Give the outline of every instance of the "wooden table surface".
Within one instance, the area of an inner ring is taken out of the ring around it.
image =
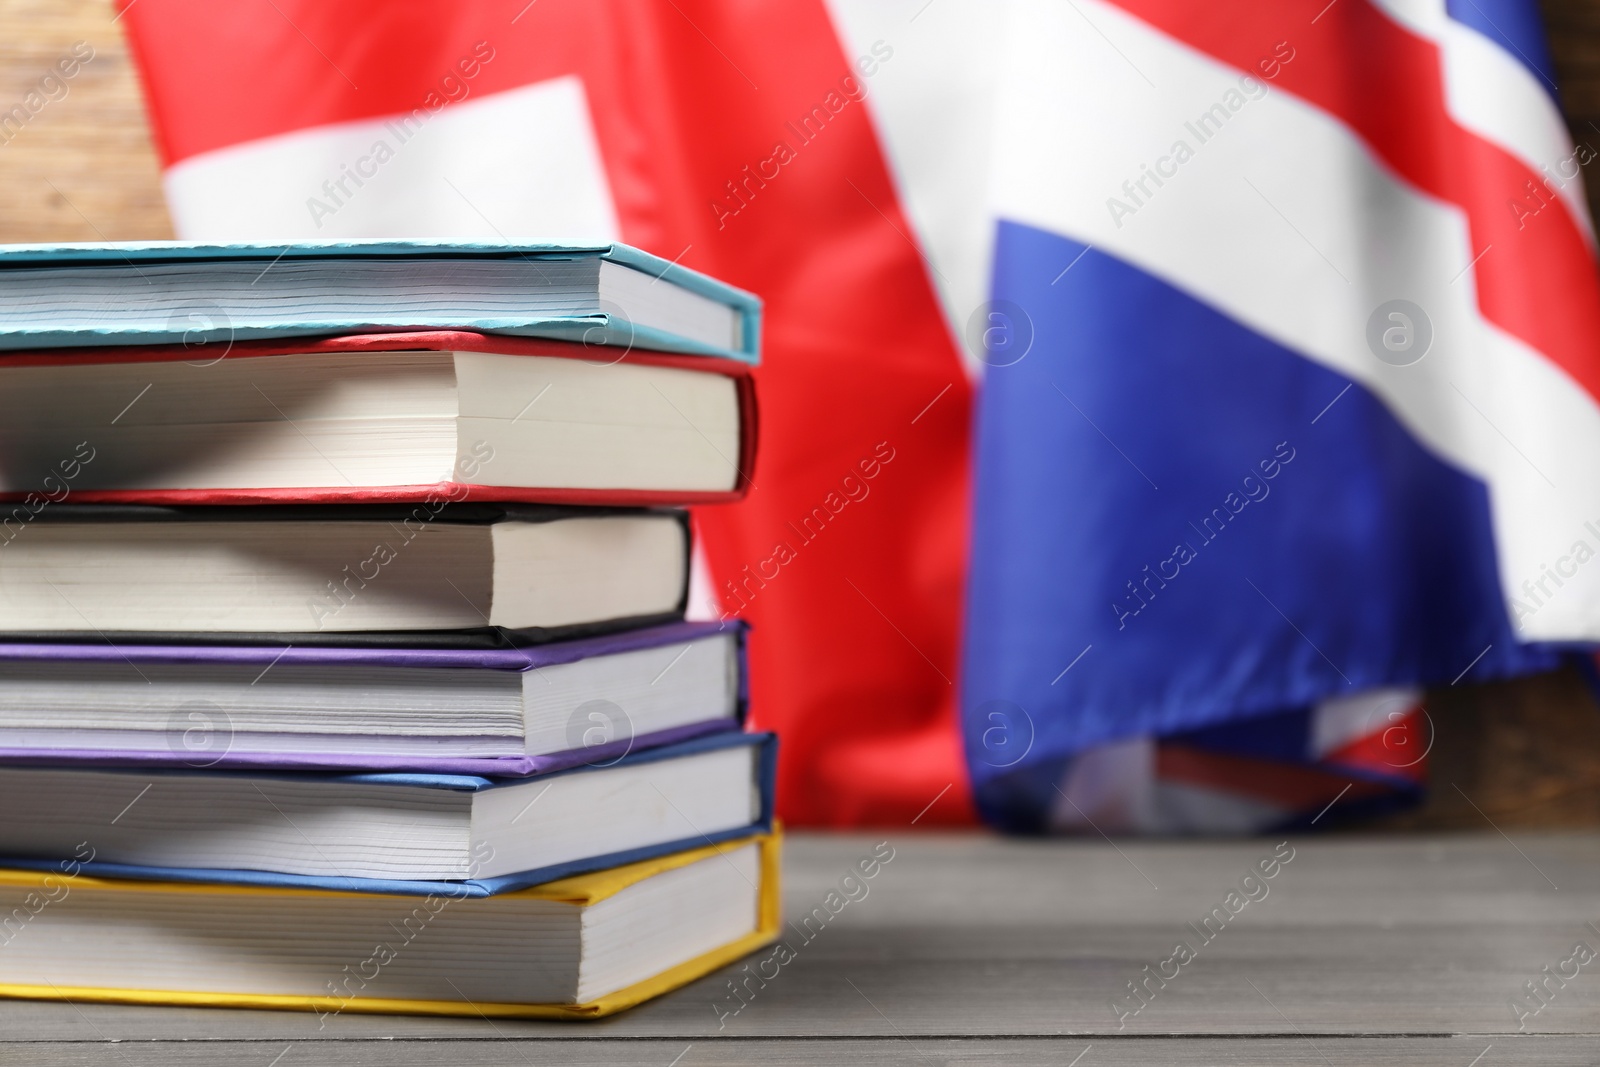
[[[1438,1064],[1459,1067],[1600,1063],[1600,957],[1560,987],[1551,979],[1547,1003],[1520,1033],[1511,1002],[1547,965],[1560,970],[1578,941],[1600,951],[1600,834],[1544,834],[1293,838],[1293,858],[1269,881],[1246,886],[1256,897],[1205,943],[1191,928],[1278,847],[1279,839],[1211,843],[1026,841],[897,832],[877,835],[790,835],[785,860],[785,910],[792,920],[820,906],[855,858],[887,839],[895,858],[809,940],[789,928],[794,958],[744,1002],[729,999],[728,970],[610,1021],[576,1024],[342,1015],[320,1027],[314,1014],[0,1002],[0,1064],[228,1064],[293,1067],[315,1064],[637,1064],[660,1067],[742,1063],[1103,1064]],[[1126,984],[1168,959],[1181,938],[1196,951],[1121,1027],[1112,1001],[1133,1005]]]

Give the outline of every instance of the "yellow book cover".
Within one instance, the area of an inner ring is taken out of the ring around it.
[[[325,1019],[346,1011],[499,1017],[586,1019],[610,1015],[693,981],[777,939],[779,920],[779,836],[775,831],[489,897],[409,896],[276,887],[99,879],[80,874],[0,869],[0,996],[71,1001],[308,1010]]]

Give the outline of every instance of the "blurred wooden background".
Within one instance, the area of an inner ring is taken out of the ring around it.
[[[76,41],[88,41],[96,55],[70,83],[69,95],[46,106],[0,153],[0,242],[161,238],[173,236],[160,191],[159,172],[134,73],[109,0],[0,0],[0,110],[19,100]],[[1457,688],[1432,694],[1428,708],[1438,733],[1432,757],[1434,789],[1425,809],[1382,820],[1385,828],[1486,828],[1486,819],[1501,827],[1600,826],[1600,710],[1575,670],[1496,685]],[[1600,0],[1545,0],[1543,4],[1574,137],[1600,149]],[[1590,204],[1600,206],[1600,176],[1589,176]]]
[[[0,241],[170,239],[172,231],[161,194],[159,175],[137,81],[109,0],[0,0],[0,112],[18,102],[80,40],[94,48],[94,56],[70,82],[67,97],[47,104],[14,139],[0,147]]]

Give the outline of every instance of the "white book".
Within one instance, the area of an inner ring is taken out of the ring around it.
[[[340,634],[349,632],[483,629],[553,630],[673,616],[681,612],[688,578],[688,532],[681,512],[604,512],[438,502],[434,505],[279,508],[158,508],[52,505],[42,509],[0,546],[0,631],[98,636],[131,632]]]

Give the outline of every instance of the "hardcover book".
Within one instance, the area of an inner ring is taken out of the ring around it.
[[[586,246],[372,239],[218,244],[172,241],[0,246],[0,350],[139,344],[183,344],[425,329],[463,330],[702,354],[754,362],[758,359],[760,303],[754,296],[657,257],[620,244]]]
[[[745,714],[742,624],[679,623],[577,640],[507,648],[274,646],[0,643],[0,763],[349,771],[403,771],[490,776],[517,776],[614,761],[632,752],[738,727]]]
[[[65,503],[42,508],[25,523],[0,535],[0,632],[99,638],[125,633],[320,634],[501,628],[539,635],[658,621],[681,615],[687,590],[689,534],[683,513],[439,502],[429,504],[169,508]]]
[[[584,1019],[609,1015],[691,982],[775,940],[779,929],[779,840],[761,833],[483,898],[446,890],[423,896],[363,893],[329,889],[117,880],[94,876],[73,862],[52,870],[0,870],[0,946],[5,964],[0,996],[50,1000],[315,1011],[321,1024],[343,1012]]]
[[[6,866],[47,869],[77,859],[87,873],[109,877],[333,888],[370,892],[492,894],[771,828],[776,742],[772,735],[723,732],[601,763],[516,780],[433,774],[303,775],[168,770],[158,773],[77,767],[0,766],[0,852]],[[93,859],[78,854],[86,841]]]
[[[739,361],[450,330],[184,346],[168,344],[0,353],[0,497],[36,506],[71,501],[178,504],[472,500],[596,504],[675,504],[735,500],[747,490],[756,442],[756,408],[749,364]],[[0,517],[25,522],[26,510],[0,508]]]

